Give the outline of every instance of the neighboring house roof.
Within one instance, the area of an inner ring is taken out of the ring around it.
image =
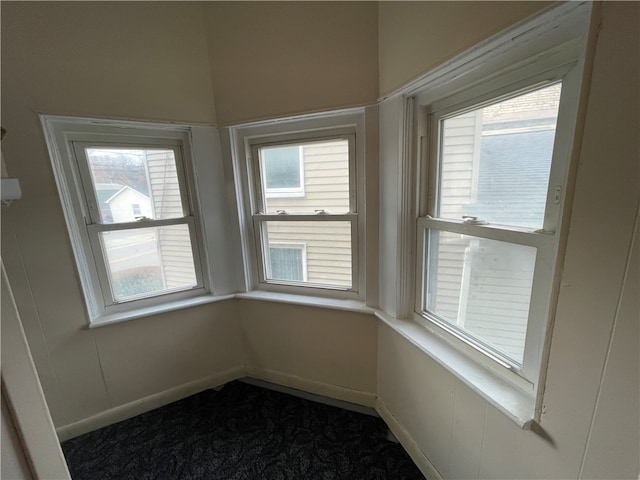
[[[123,189],[125,187],[120,184],[107,183],[100,183],[95,185],[96,192],[97,198],[100,204],[107,205],[108,200]]]
[[[124,192],[128,190],[132,191],[132,192],[143,197],[147,200],[149,200],[149,197],[138,191],[128,186],[122,186],[119,190],[112,194],[105,202],[107,204],[111,203],[111,202]]]
[[[483,219],[490,218],[492,223],[512,225],[514,220],[519,223],[524,222],[533,226],[538,225],[544,216],[548,180],[555,134],[554,128],[540,131],[483,136],[476,202],[466,206],[464,214],[469,215],[476,215]]]

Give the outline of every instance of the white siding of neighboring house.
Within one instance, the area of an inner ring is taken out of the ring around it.
[[[179,185],[176,172],[176,164],[171,151],[158,151],[148,150],[147,155],[147,169],[153,218],[157,219],[182,217],[184,215],[182,205]],[[157,236],[164,282],[167,289],[196,284],[190,237],[188,229],[184,224],[174,226],[158,228]]]
[[[448,120],[443,141],[445,147],[444,152],[449,158],[443,169],[440,216],[452,219],[461,219],[463,212],[459,205],[471,203],[477,186],[477,177],[474,173],[478,163],[481,128],[481,117],[476,111]],[[460,308],[460,293],[462,284],[464,255],[469,243],[458,235],[445,235],[440,242],[437,269],[438,288],[436,298],[439,314],[455,322]]]
[[[151,206],[149,197],[129,187],[125,187],[107,201],[110,206],[113,220],[114,223],[131,222],[136,220],[136,215],[133,210],[133,205],[136,204],[140,206],[140,215],[151,217]]]

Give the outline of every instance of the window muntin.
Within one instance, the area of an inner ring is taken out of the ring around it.
[[[85,210],[85,226],[96,270],[102,307],[105,312],[114,307],[160,296],[170,297],[178,293],[203,292],[204,286],[194,218],[191,214],[180,141],[163,140],[164,145],[135,144],[113,139],[113,143],[97,143],[86,141],[71,141],[80,182],[77,187]]]
[[[425,196],[425,216],[419,218],[420,243],[424,251],[416,308],[421,316],[494,360],[533,383],[537,380],[542,344],[549,308],[557,245],[556,224],[562,186],[554,182],[565,177],[566,159],[553,159],[561,82],[551,81],[512,93],[505,89],[496,93],[492,100],[486,93],[480,101],[449,105],[444,101],[439,103],[439,109],[424,116],[429,123],[429,181]],[[527,191],[518,177],[523,175],[537,187]],[[514,105],[526,105],[514,118],[510,118]],[[483,320],[480,312],[487,313]]]
[[[355,266],[357,255],[357,237],[358,219],[356,207],[355,158],[355,136],[351,133],[332,136],[295,135],[289,141],[252,143],[255,198],[253,221],[259,253],[258,280],[264,283],[352,291],[357,289],[357,270]],[[300,152],[303,176],[303,196],[270,195],[270,186],[265,163],[271,153],[278,149],[292,156],[294,151]],[[279,268],[272,269],[269,244],[304,242],[306,255],[306,273],[301,281],[272,274]]]

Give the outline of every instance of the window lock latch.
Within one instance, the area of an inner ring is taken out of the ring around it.
[[[314,211],[316,215],[326,215],[330,213],[324,209],[316,209]]]
[[[289,213],[285,210],[279,209],[280,210],[276,210],[276,214],[279,215],[286,215]]]
[[[479,225],[484,225],[488,224],[488,222],[478,218],[477,216],[470,216],[464,215],[462,216],[463,222],[466,224]]]

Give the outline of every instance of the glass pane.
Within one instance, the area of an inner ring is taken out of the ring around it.
[[[441,170],[439,192],[439,216],[444,218],[461,219],[464,215],[475,216],[490,223],[542,229],[561,88],[559,83],[517,97],[446,119],[442,123]]]
[[[350,208],[349,173],[349,149],[348,140],[337,139],[309,143],[263,147],[259,148],[260,167],[264,197],[263,202],[267,213],[274,213],[279,210],[300,213],[313,213],[317,210],[324,210],[330,213],[348,213]]]
[[[174,151],[170,149],[132,149],[105,147],[93,147],[85,149],[100,211],[101,223],[116,223],[131,222],[143,218],[157,219],[180,218],[184,215]]]
[[[282,146],[278,147],[270,147],[262,149],[262,153],[266,191],[268,194],[280,189],[301,189],[302,185],[301,173],[300,150],[300,146]]]
[[[440,231],[431,231],[429,235],[429,252],[425,299],[427,311],[505,354],[518,363],[522,363],[536,256],[536,248]]]
[[[188,224],[104,232],[100,233],[105,255],[105,259],[114,299],[120,302],[195,287],[197,283]]]
[[[262,223],[264,239],[269,257],[265,261],[265,276],[267,280],[286,280],[312,284],[342,287],[352,287],[351,231],[351,222],[347,221],[269,221]],[[283,252],[282,247],[297,249],[299,253]],[[296,272],[302,269],[302,275]]]
[[[304,244],[297,246],[273,246],[273,244],[269,244],[269,250],[270,278],[276,280],[284,280],[300,282],[304,281],[304,261],[307,259],[303,257],[304,253]]]

